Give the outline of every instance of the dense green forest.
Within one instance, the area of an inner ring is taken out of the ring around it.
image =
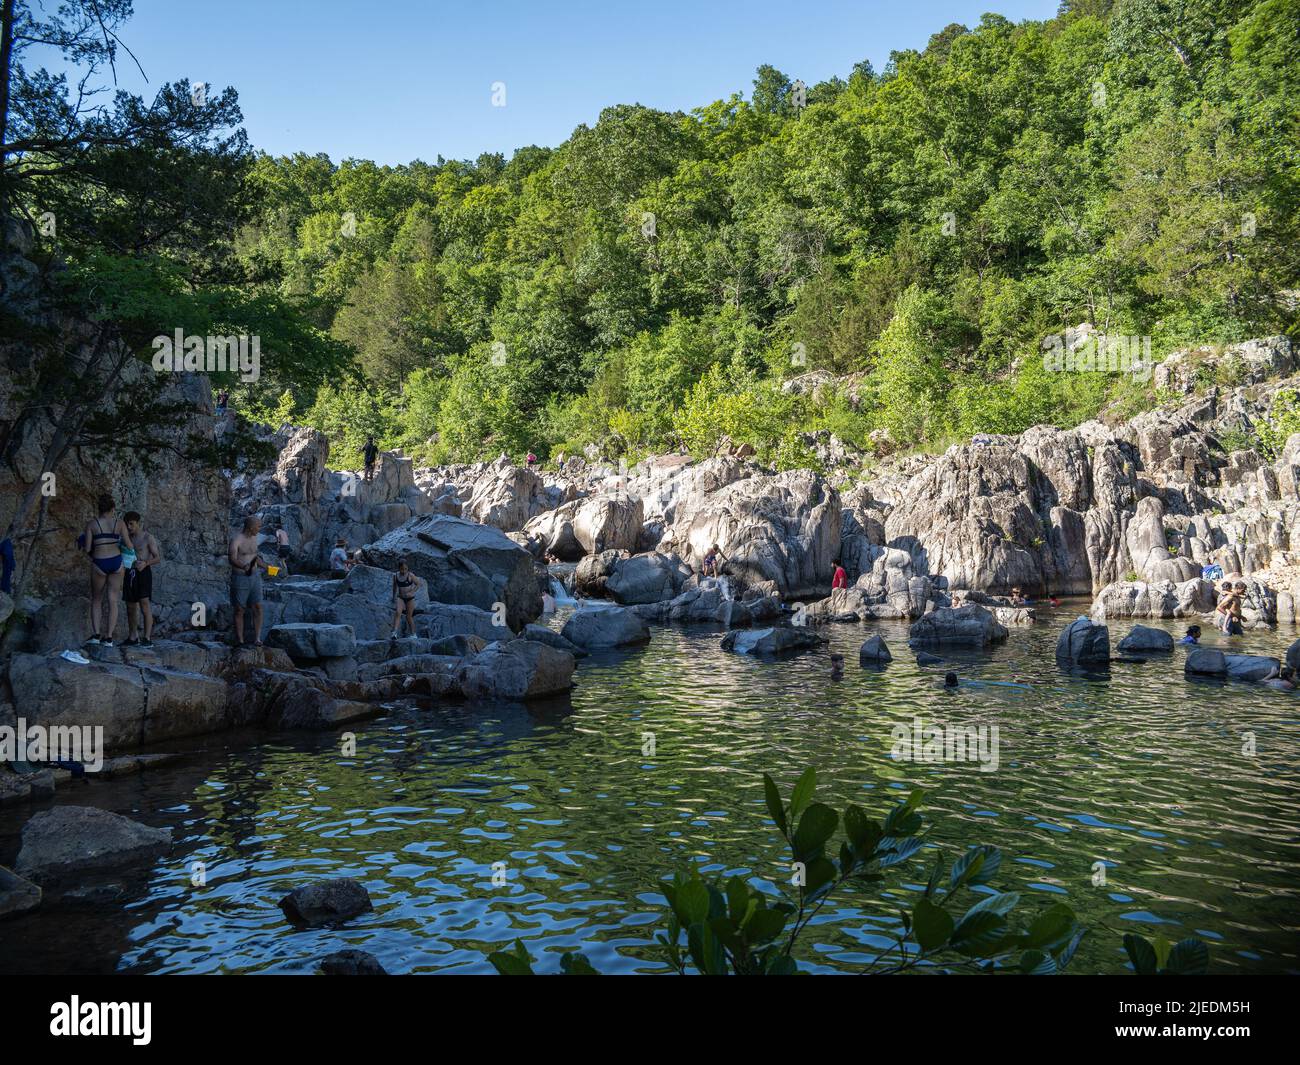
[[[781,466],[808,461],[795,431],[826,427],[862,447],[881,429],[900,447],[932,447],[977,431],[1017,431],[1037,422],[1073,423],[1106,407],[1131,411],[1161,398],[1124,374],[1046,372],[1040,341],[1082,321],[1110,334],[1150,336],[1156,355],[1185,343],[1225,343],[1292,327],[1300,247],[1300,0],[1067,0],[1054,20],[1018,24],[987,14],[977,27],[946,26],[920,51],[895,52],[882,72],[867,65],[811,86],[769,66],[759,67],[751,92],[672,114],[631,103],[610,106],[558,147],[394,167],[321,156],[256,157],[250,169],[252,215],[235,236],[235,254],[268,294],[309,307],[313,326],[355,349],[355,368],[315,390],[273,355],[242,404],[325,427],[349,456],[367,433],[435,462],[534,450],[543,456],[595,444],[609,457],[683,445],[707,453],[725,432]],[[853,387],[802,398],[781,392],[780,381],[817,369],[853,377]]]

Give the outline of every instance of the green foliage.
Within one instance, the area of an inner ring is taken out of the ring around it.
[[[1275,461],[1280,456],[1289,436],[1300,431],[1300,392],[1291,388],[1278,389],[1273,397],[1268,418],[1255,426],[1260,449],[1270,461]],[[1227,441],[1222,441],[1226,450],[1230,450]]]

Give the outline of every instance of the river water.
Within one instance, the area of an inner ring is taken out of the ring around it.
[[[819,770],[818,797],[839,809],[851,801],[878,815],[914,786],[934,790],[925,804],[930,840],[953,857],[967,843],[993,843],[1005,851],[997,887],[1022,892],[1024,912],[1064,899],[1091,928],[1071,969],[1080,973],[1124,971],[1123,933],[1204,938],[1216,972],[1275,973],[1300,970],[1300,696],[1249,685],[1188,682],[1176,653],[1089,679],[1064,676],[1052,662],[1056,635],[1085,603],[1050,611],[989,653],[954,656],[945,667],[919,667],[907,651],[903,624],[828,625],[833,648],[847,656],[843,680],[832,680],[825,652],[767,663],[721,652],[713,628],[656,627],[648,649],[583,659],[570,706],[398,707],[356,729],[356,755],[345,756],[335,735],[229,734],[191,742],[186,759],[136,778],[61,786],[57,801],[100,805],[173,830],[176,848],[132,881],[113,880],[109,898],[0,923],[0,972],[311,972],[320,956],[349,946],[373,952],[390,972],[486,972],[485,954],[522,937],[547,972],[565,950],[582,949],[603,972],[661,972],[653,935],[662,926],[657,879],[693,864],[706,871],[785,880],[790,869],[762,802],[761,773],[770,771],[786,792],[806,765]],[[888,940],[900,905],[910,908],[934,856],[928,847],[874,890],[828,907],[802,939],[801,969],[851,972]],[[999,726],[998,766],[891,759],[892,727],[919,718],[927,725]],[[346,875],[366,883],[376,909],[337,930],[295,931],[275,905],[297,883]],[[869,632],[881,632],[897,656],[882,673],[858,667],[856,648]],[[0,810],[0,864],[12,864],[28,808]],[[1236,639],[1235,647],[1279,655],[1295,634],[1287,630]],[[937,683],[946,667],[985,685],[945,691]],[[1112,645],[1130,626],[1112,625]],[[1207,646],[1227,640],[1209,630]]]

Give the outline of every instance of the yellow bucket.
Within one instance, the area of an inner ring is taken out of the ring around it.
[[[280,569],[278,566],[268,566],[267,569],[268,576],[274,577],[279,575]]]

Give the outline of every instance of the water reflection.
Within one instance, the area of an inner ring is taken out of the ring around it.
[[[1093,929],[1076,960],[1077,971],[1122,971],[1124,931],[1207,938],[1216,971],[1277,972],[1297,969],[1297,782],[1300,697],[1253,686],[1189,684],[1181,674],[1182,650],[1093,679],[1062,675],[1052,661],[1056,633],[1079,610],[1075,603],[987,655],[952,655],[943,666],[918,667],[907,652],[903,625],[831,626],[833,649],[846,655],[845,677],[834,682],[824,653],[769,664],[719,652],[716,631],[660,628],[646,650],[584,659],[571,701],[545,707],[401,707],[358,730],[355,757],[342,756],[335,737],[217,737],[186,764],[61,794],[61,801],[89,801],[174,826],[178,846],[119,907],[47,912],[0,927],[0,970],[11,971],[310,972],[321,955],[350,946],[371,951],[393,972],[486,971],[485,953],[522,936],[549,970],[564,950],[583,949],[603,972],[662,970],[654,949],[658,877],[683,866],[776,879],[789,875],[762,803],[760,773],[770,771],[787,789],[806,764],[820,768],[823,798],[879,811],[915,785],[934,790],[928,804],[933,842],[993,842],[1007,853],[997,886],[1024,891],[1027,907],[1065,898]],[[882,946],[934,858],[925,849],[880,891],[826,910],[806,938],[805,967],[826,972],[852,968]],[[916,763],[891,760],[891,728],[917,719],[949,726],[999,726],[998,771],[981,773],[978,763]],[[366,883],[376,911],[339,930],[293,931],[275,905],[292,885],[343,874]],[[884,671],[858,669],[856,645],[874,630],[884,634],[896,657]],[[12,857],[24,811],[0,815],[0,861]],[[1279,655],[1288,634],[1254,634],[1238,645]],[[946,668],[973,680],[1014,683],[942,690]],[[492,886],[495,863],[507,870],[506,886]],[[203,862],[205,883],[191,885],[194,862]],[[1248,732],[1258,753],[1242,754]]]

